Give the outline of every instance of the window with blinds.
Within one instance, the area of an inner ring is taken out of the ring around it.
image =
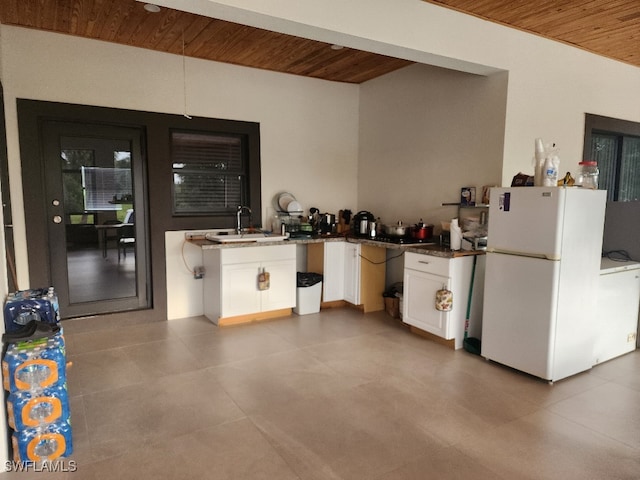
[[[201,215],[234,213],[238,205],[247,205],[247,182],[246,141],[244,135],[185,131],[171,131],[171,154],[173,182],[173,215]]]

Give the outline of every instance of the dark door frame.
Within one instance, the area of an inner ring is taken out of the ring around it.
[[[105,108],[18,99],[18,118],[24,200],[25,222],[30,283],[29,288],[51,285],[51,252],[48,242],[48,224],[50,215],[48,201],[45,197],[47,172],[44,164],[43,123],[51,121],[74,123],[96,124],[108,127],[127,127],[146,131],[145,123],[141,116],[123,114],[118,110]],[[149,257],[148,280],[151,287],[148,292],[150,308],[103,314],[87,317],[79,317],[83,320],[95,319],[104,325],[104,316],[121,323],[140,323],[166,319],[166,294],[164,266],[164,245],[163,238],[159,238],[158,227],[153,227],[147,219],[147,228]],[[150,182],[147,164],[144,169],[145,182],[147,191],[145,201],[148,210],[151,196],[148,191]],[[143,143],[143,160],[149,155]],[[144,215],[136,218],[142,220]]]
[[[81,123],[55,120],[41,121],[41,136],[45,177],[45,202],[47,210],[48,244],[49,250],[66,253],[49,257],[52,281],[59,294],[61,315],[66,318],[149,308],[150,299],[148,259],[148,240],[146,195],[147,181],[145,151],[145,134],[143,128],[105,125],[85,122]],[[70,297],[66,242],[69,238],[66,228],[66,220],[56,225],[51,219],[55,216],[65,216],[64,205],[64,183],[60,160],[61,142],[62,138],[72,138],[71,143],[97,141],[108,142],[112,147],[114,142],[128,142],[132,157],[132,173],[135,203],[137,212],[135,225],[136,233],[136,279],[135,290],[138,294],[124,297],[72,303]],[[53,204],[54,197],[62,202]]]
[[[1,110],[0,125],[0,186],[2,193],[2,206],[4,226],[5,248],[5,260],[8,274],[7,285],[10,292],[18,289],[15,262],[15,256],[11,199],[9,179],[6,130],[4,99],[3,87],[0,81],[0,106]]]
[[[114,322],[127,324],[167,320],[166,261],[165,232],[175,230],[195,230],[217,228],[234,228],[236,215],[222,216],[173,216],[171,195],[172,177],[170,142],[171,129],[178,129],[211,132],[228,132],[246,134],[249,139],[249,161],[251,165],[249,204],[257,221],[261,221],[260,132],[259,123],[198,117],[188,118],[183,115],[169,114],[21,99],[17,99],[18,121],[27,236],[27,245],[30,283],[35,286],[50,284],[48,248],[46,244],[46,205],[43,197],[44,173],[41,167],[40,123],[42,119],[57,119],[122,126],[131,126],[144,128],[146,135],[148,228],[150,257],[151,307],[147,309],[109,315]],[[103,324],[103,315],[95,317],[98,323]],[[83,322],[89,319],[83,316]]]

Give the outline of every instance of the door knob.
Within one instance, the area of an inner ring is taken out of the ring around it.
[[[60,215],[56,215],[54,216],[53,217],[53,223],[60,224],[62,221],[62,217]]]

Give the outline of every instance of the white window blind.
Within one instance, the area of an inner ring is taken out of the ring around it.
[[[173,184],[173,204],[174,214],[198,214],[234,212],[238,205],[245,203],[246,181],[246,164],[243,153],[243,137],[239,135],[230,135],[211,133],[174,131],[171,135],[171,145]]]
[[[118,210],[122,208],[118,201],[123,198],[131,197],[132,187],[131,170],[126,168],[85,167],[81,166],[82,178],[82,183],[84,195],[84,207],[86,211],[97,211]]]

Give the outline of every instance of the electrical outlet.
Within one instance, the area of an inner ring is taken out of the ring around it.
[[[201,279],[203,278],[205,274],[205,270],[204,266],[198,266],[193,269],[194,279]]]
[[[188,231],[190,232],[185,232],[185,239],[188,240],[201,240],[205,239],[205,232],[204,232]]]
[[[635,342],[636,338],[636,333],[634,332],[628,334],[627,341],[629,343]]]

